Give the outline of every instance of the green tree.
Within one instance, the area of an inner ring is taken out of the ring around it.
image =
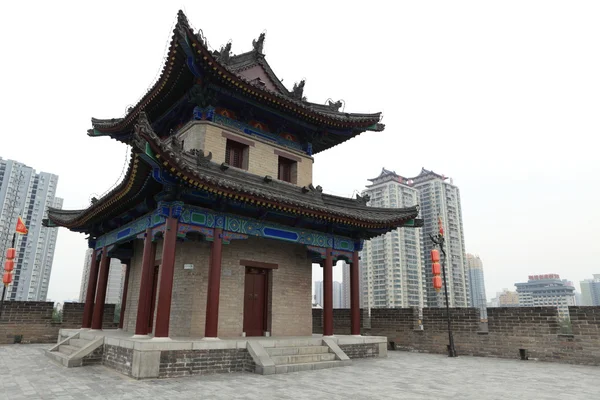
[[[61,323],[62,321],[62,306],[60,303],[56,303],[53,309],[52,316],[52,321],[57,323]]]

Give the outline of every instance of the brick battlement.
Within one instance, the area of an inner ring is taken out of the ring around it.
[[[579,364],[600,365],[600,307],[570,307],[572,334],[566,335],[560,333],[559,316],[556,307],[508,307],[504,308],[487,308],[488,317],[487,330],[482,330],[479,315],[479,310],[470,308],[450,308],[455,344],[458,355],[488,356],[520,359],[519,349],[527,350],[529,357],[534,359]],[[400,350],[446,354],[448,341],[446,313],[446,308],[424,308],[420,317],[418,308],[403,308],[385,309],[373,308],[369,319],[362,309],[362,321],[369,320],[371,326],[361,325],[361,333],[367,335],[386,336],[392,347]],[[343,332],[349,328],[349,310],[334,309],[334,334]],[[313,309],[313,332],[322,333],[322,309]]]
[[[23,343],[53,343],[57,341],[59,329],[80,328],[83,317],[83,303],[63,303],[62,322],[52,322],[54,303],[50,302],[16,301],[4,301],[2,315],[0,319],[0,344],[11,344],[19,341]],[[103,328],[116,328],[118,324],[113,323],[115,304],[106,304],[103,319]]]

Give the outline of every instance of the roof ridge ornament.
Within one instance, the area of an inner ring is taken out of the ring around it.
[[[138,119],[134,127],[133,138],[133,143],[137,148],[142,150],[145,148],[146,138],[156,139],[158,137],[154,131],[151,124],[145,111],[141,111],[138,115]]]
[[[370,196],[367,194],[360,196],[357,192],[356,197],[356,201],[366,206],[367,204],[370,200]]]
[[[212,159],[212,152],[209,152],[206,156],[203,150],[199,149],[192,149],[187,153],[191,155],[195,158],[197,166],[205,166],[209,164]]]
[[[316,187],[314,187],[312,183],[307,186],[302,187],[302,192],[306,194],[307,193],[311,194],[312,195],[318,196],[322,195],[323,190],[321,186],[319,185]]]
[[[331,109],[335,111],[339,111],[339,110],[342,106],[342,101],[340,100],[334,103],[333,101],[329,100],[327,106]]]
[[[265,36],[265,32],[264,32],[262,33],[261,33],[258,39],[253,39],[252,43],[254,51],[259,54],[264,54],[263,51]]]
[[[292,88],[291,96],[296,99],[302,101],[306,101],[306,97],[303,96],[303,92],[305,84],[306,79],[302,79],[299,83],[294,83],[293,90]]]
[[[228,64],[230,60],[231,54],[232,41],[230,39],[226,44],[226,45],[221,47],[219,51],[213,51],[213,53],[217,58],[219,62],[225,65],[227,65]]]

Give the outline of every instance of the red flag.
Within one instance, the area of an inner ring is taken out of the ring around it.
[[[439,232],[442,237],[444,235],[444,231],[441,217],[438,217],[438,222]]]
[[[16,233],[23,234],[21,235],[26,235],[28,232],[28,230],[25,224],[20,216],[18,218],[16,229]]]

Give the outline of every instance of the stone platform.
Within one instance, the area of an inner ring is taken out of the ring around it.
[[[60,331],[59,342],[48,355],[54,358],[61,358],[57,353],[62,347],[75,354],[93,354],[93,358],[83,358],[81,362],[61,359],[63,366],[77,366],[93,364],[102,364],[128,376],[138,379],[177,377],[215,373],[248,372],[266,375],[290,372],[321,369],[349,365],[352,359],[359,358],[387,357],[387,338],[371,336],[326,336],[318,335],[294,337],[243,337],[214,339],[210,338],[167,338],[137,337],[120,330],[75,330],[65,329]],[[86,343],[100,343],[94,349],[87,352],[76,348]]]

